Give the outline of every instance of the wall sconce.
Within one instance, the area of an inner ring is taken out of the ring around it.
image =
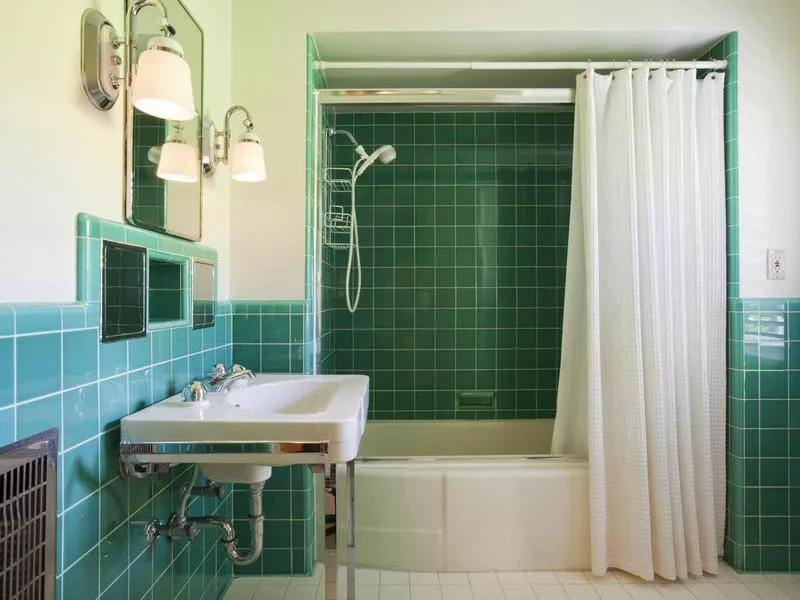
[[[175,30],[169,23],[166,9],[160,0],[132,0],[125,18],[125,35],[123,40],[118,37],[116,30],[103,14],[94,9],[85,9],[82,19],[82,52],[81,57],[83,86],[91,102],[100,110],[109,110],[118,99],[120,88],[130,89],[133,105],[143,112],[162,119],[182,121],[193,119],[195,115],[190,66],[184,58],[182,47],[173,37]],[[140,53],[136,66],[136,23],[139,12],[148,5],[161,10],[161,36],[155,36],[149,40],[146,50]],[[124,60],[116,53],[120,47],[124,47]],[[124,75],[120,76],[120,66],[124,67]]]
[[[263,148],[258,137],[254,132],[254,125],[247,109],[239,105],[234,105],[226,113],[224,119],[224,128],[222,132],[217,131],[214,122],[209,119],[204,120],[202,148],[203,173],[209,177],[215,172],[218,162],[231,163],[231,175],[234,180],[244,182],[257,182],[266,179],[266,175]],[[238,111],[244,112],[245,117],[242,121],[246,131],[238,138],[237,142],[231,149],[231,134],[230,121],[233,114]]]

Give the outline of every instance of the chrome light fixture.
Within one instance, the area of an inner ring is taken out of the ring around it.
[[[184,57],[182,47],[173,37],[176,30],[169,24],[167,10],[160,0],[132,0],[126,14],[124,39],[119,38],[114,27],[103,14],[94,9],[84,10],[82,22],[82,64],[83,86],[91,102],[100,110],[109,110],[119,97],[120,88],[130,89],[133,105],[143,112],[162,119],[184,121],[194,118],[195,112],[190,68]],[[140,53],[136,65],[136,25],[139,12],[146,7],[157,7],[161,13],[161,34],[149,40],[146,50]],[[120,47],[124,48],[124,60],[116,53]],[[124,74],[120,75],[120,67],[124,68]]]
[[[166,142],[162,145],[158,154],[157,166],[157,177],[169,181],[189,183],[198,181],[198,158],[195,148],[182,138],[183,126],[180,121],[174,121],[172,125],[172,130]]]
[[[231,176],[234,180],[244,182],[258,182],[266,179],[266,174],[263,147],[260,142],[260,138],[254,133],[254,125],[249,112],[244,106],[234,105],[226,113],[224,119],[224,128],[222,132],[216,130],[215,124],[209,119],[204,120],[203,133],[203,150],[202,155],[203,171],[206,176],[210,176],[216,171],[217,165],[220,161],[226,164],[230,162],[231,168]],[[230,123],[232,115],[239,110],[246,116],[243,120],[245,131],[238,139],[237,143],[231,147],[231,130]]]

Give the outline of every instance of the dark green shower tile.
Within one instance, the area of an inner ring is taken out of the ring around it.
[[[460,113],[384,113],[360,120],[371,127],[360,141],[367,147],[388,143],[407,147],[409,171],[403,171],[398,160],[392,184],[378,188],[363,178],[361,207],[377,207],[361,211],[362,259],[365,263],[362,306],[373,310],[358,311],[354,317],[335,318],[335,327],[357,327],[356,333],[377,326],[371,347],[370,338],[359,335],[355,354],[337,343],[352,344],[341,329],[331,336],[335,371],[362,370],[371,373],[374,393],[370,418],[456,418],[453,401],[442,403],[439,397],[467,384],[493,387],[510,380],[493,372],[501,363],[512,370],[512,383],[524,362],[515,355],[525,346],[518,347],[515,332],[521,318],[530,323],[532,332],[547,324],[552,328],[539,330],[548,346],[534,356],[548,370],[530,407],[513,415],[520,417],[553,417],[558,361],[560,308],[564,293],[514,294],[519,281],[528,281],[530,285],[563,286],[563,275],[553,274],[565,265],[569,194],[564,195],[563,211],[547,210],[542,218],[551,220],[550,228],[562,227],[564,233],[525,231],[531,252],[515,246],[514,232],[519,222],[515,207],[519,196],[532,207],[554,205],[557,177],[569,177],[569,171],[556,176],[556,160],[569,167],[571,148],[548,150],[541,163],[536,152],[534,114],[458,112]],[[541,177],[552,189],[537,187],[536,170],[516,172],[518,165],[541,164],[554,165]],[[507,412],[458,411],[458,418],[508,418]],[[341,289],[345,262],[336,254],[336,279],[330,289]],[[408,194],[397,196],[398,180],[411,182],[415,183]],[[537,273],[534,266],[540,259],[554,265],[552,272]],[[393,369],[416,370],[413,377],[395,378]],[[413,128],[401,129],[397,117],[401,114]],[[507,152],[496,152],[497,140],[506,140]],[[554,127],[555,117],[541,119],[543,125]],[[436,364],[435,371],[418,370],[423,364]],[[528,348],[535,348],[540,336],[535,332]],[[395,126],[389,138],[390,132],[379,127],[393,122]],[[411,221],[405,208],[412,206],[417,208]],[[415,403],[408,406],[406,393],[414,393]],[[456,364],[470,365],[471,371],[460,372]],[[494,329],[502,325],[509,330],[507,336]],[[504,252],[498,243],[506,243],[511,252]],[[489,370],[474,371],[477,362]],[[341,302],[341,296],[330,295],[328,299]],[[462,357],[453,348],[468,351]],[[348,147],[348,164],[353,155]]]
[[[788,397],[788,374],[784,371],[760,371],[760,383],[759,387],[761,399],[779,399]]]

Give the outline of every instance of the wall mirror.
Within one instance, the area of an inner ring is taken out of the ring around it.
[[[145,287],[147,253],[145,248],[105,240],[103,244],[101,269],[102,273],[101,312],[101,341],[109,342],[144,336],[146,332],[145,323],[146,306]]]
[[[194,259],[193,264],[192,289],[192,324],[194,329],[213,326],[215,315],[216,287],[214,263]]]
[[[194,241],[201,240],[202,192],[200,151],[202,130],[203,98],[203,63],[204,41],[202,28],[180,0],[161,0],[168,12],[170,23],[175,29],[175,38],[183,48],[185,58],[191,66],[192,82],[196,115],[194,119],[182,122],[162,120],[144,113],[133,107],[129,90],[125,95],[125,179],[126,219],[134,225]],[[194,181],[165,180],[157,175],[163,146],[168,139],[183,142],[193,149],[196,157],[194,170],[185,168],[181,178]],[[157,10],[140,11],[137,21],[136,55],[144,50],[149,39],[160,34],[160,16]]]

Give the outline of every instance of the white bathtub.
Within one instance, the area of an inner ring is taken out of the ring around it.
[[[587,464],[585,459],[549,456],[553,420],[521,421],[414,421],[368,422],[356,466],[356,564],[366,567],[415,571],[496,571],[589,569],[589,517]],[[346,493],[343,468],[337,477],[337,520],[344,526]],[[339,527],[338,548],[345,548],[344,527]]]

